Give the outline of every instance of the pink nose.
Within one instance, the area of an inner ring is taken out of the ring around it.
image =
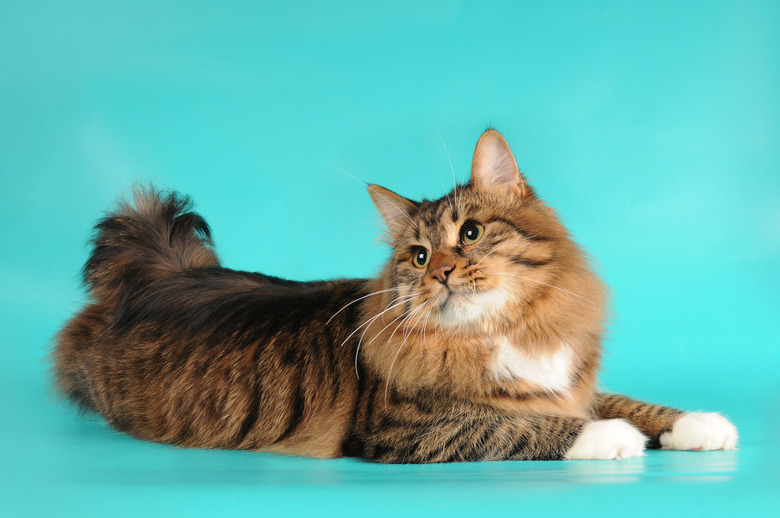
[[[451,265],[442,265],[431,272],[432,277],[436,278],[438,280],[443,283],[446,283],[449,273],[455,268]]]

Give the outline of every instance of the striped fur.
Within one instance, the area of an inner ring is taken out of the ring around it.
[[[649,438],[646,448],[657,449],[661,448],[660,437],[663,433],[670,432],[674,424],[684,412],[671,408],[637,401],[622,395],[606,394],[601,394],[597,397],[596,406],[596,412],[599,419],[611,419],[622,418],[631,423]]]
[[[54,354],[56,381],[64,394],[85,409],[101,414],[114,428],[143,439],[190,447],[247,449],[320,457],[359,456],[382,462],[414,463],[512,459],[563,459],[586,425],[597,419],[625,418],[642,431],[657,448],[660,435],[669,431],[681,412],[616,396],[596,395],[595,385],[604,315],[604,289],[552,210],[539,200],[517,170],[511,153],[499,133],[487,131],[476,147],[471,181],[438,200],[415,202],[373,185],[369,193],[388,224],[392,255],[378,278],[300,283],[221,267],[214,251],[208,226],[183,197],[150,189],[137,191],[134,205],[123,204],[99,223],[83,276],[92,299],[59,333]],[[523,375],[536,364],[545,366],[544,376]],[[427,265],[415,265],[415,255],[426,258]]]

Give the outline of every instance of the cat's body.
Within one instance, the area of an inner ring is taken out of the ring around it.
[[[502,137],[488,130],[477,144],[470,183],[435,201],[412,202],[374,185],[369,191],[390,229],[393,254],[379,278],[302,283],[221,268],[212,249],[207,226],[178,195],[163,196],[151,190],[136,196],[136,208],[125,205],[98,224],[94,251],[84,270],[92,301],[59,335],[55,358],[58,383],[68,397],[105,417],[112,426],[140,438],[184,446],[249,449],[323,457],[360,456],[386,462],[429,462],[512,459],[617,458],[641,454],[645,446],[693,449],[734,448],[737,430],[718,414],[692,414],[596,392],[604,307],[603,288],[557,218],[526,186]]]

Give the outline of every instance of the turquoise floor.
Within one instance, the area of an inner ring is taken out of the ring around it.
[[[33,0],[0,4],[0,517],[57,516],[603,516],[780,516],[780,50],[780,1],[559,1],[306,2]],[[430,466],[381,466],[350,459],[314,460],[244,452],[182,450],[133,440],[59,402],[51,391],[47,359],[53,335],[85,300],[77,275],[86,257],[91,225],[136,180],[190,193],[211,227],[224,265],[302,280],[375,275],[388,253],[375,239],[382,229],[364,187],[349,175],[415,198],[440,196],[468,172],[475,141],[487,125],[502,131],[529,183],[557,211],[611,288],[612,309],[601,381],[609,390],[690,410],[722,411],[739,426],[740,448],[729,452],[650,452],[644,459],[592,462],[515,462]]]
[[[778,509],[780,446],[776,430],[780,423],[777,397],[751,397],[750,403],[719,397],[716,406],[727,410],[741,431],[741,448],[736,451],[702,453],[650,451],[646,457],[617,461],[505,462],[418,466],[383,466],[351,459],[316,460],[257,453],[187,450],[141,442],[112,431],[97,418],[84,419],[48,400],[38,383],[19,384],[13,402],[4,401],[4,414],[24,417],[6,421],[1,437],[6,448],[2,485],[4,516],[220,516],[231,515],[290,516],[444,516],[483,516],[485,512],[538,516],[601,516],[605,514],[640,516],[775,516]]]

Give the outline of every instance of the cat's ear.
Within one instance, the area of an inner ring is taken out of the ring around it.
[[[410,215],[417,210],[417,204],[389,190],[377,185],[368,185],[369,194],[374,204],[381,214],[391,233],[395,236],[399,236],[404,228],[409,228],[413,222],[412,221]]]
[[[524,196],[529,192],[524,179],[520,174],[514,157],[507,143],[498,131],[490,129],[484,132],[477,142],[473,158],[470,183],[479,190],[486,191],[496,190],[506,192],[513,192],[520,196]]]

